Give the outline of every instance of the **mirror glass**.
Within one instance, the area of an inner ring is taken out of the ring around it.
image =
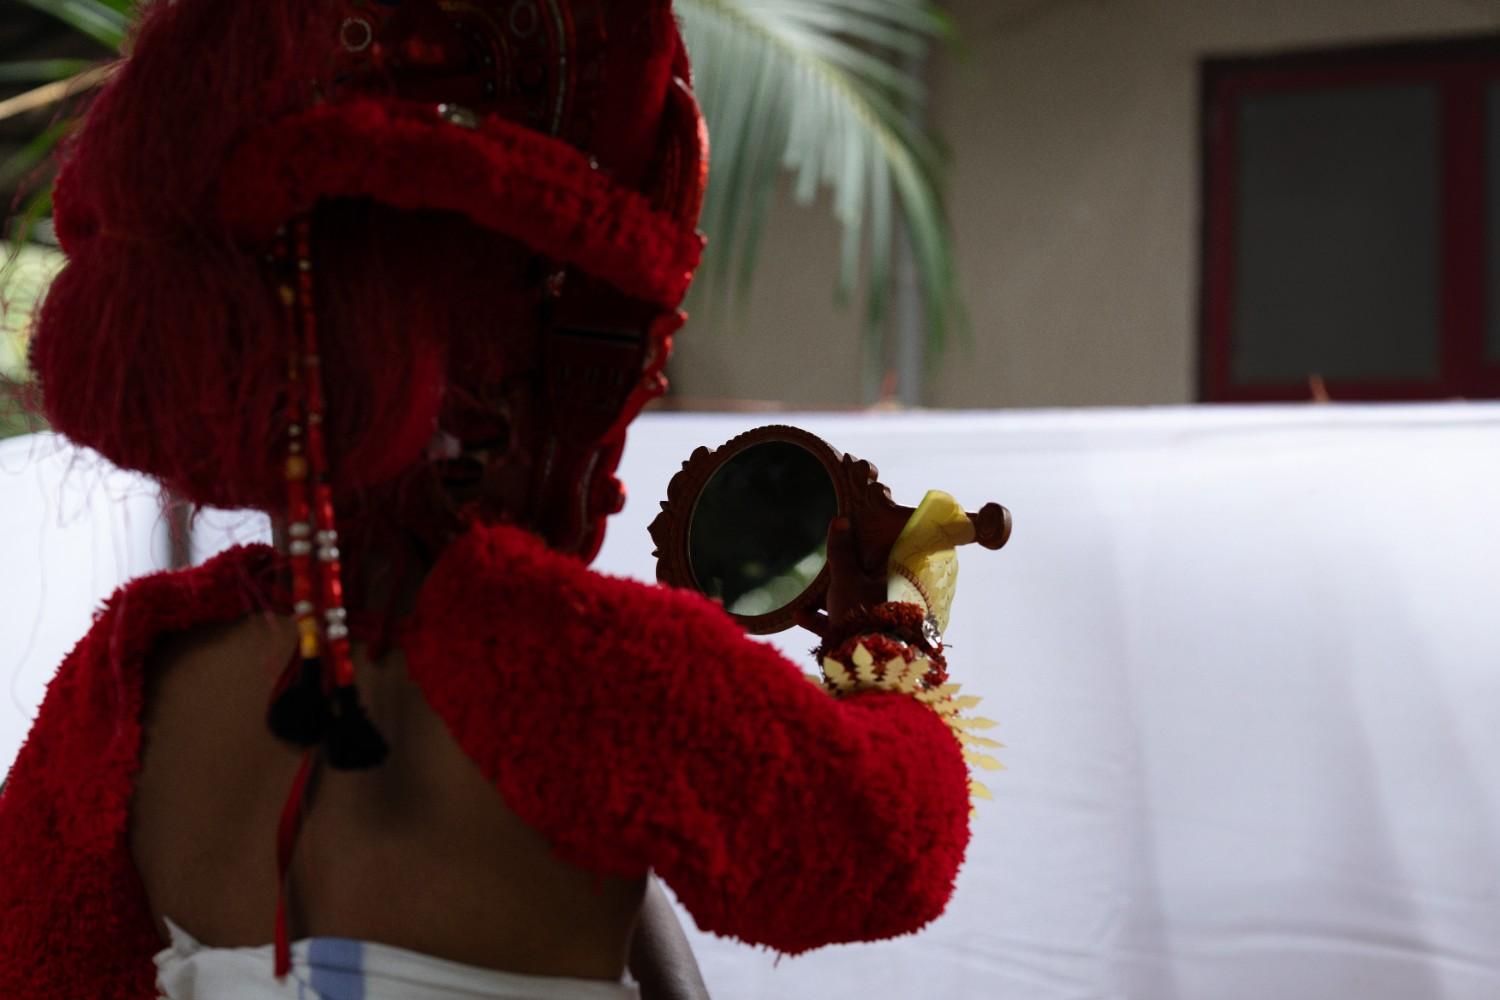
[[[826,562],[826,536],[829,524],[838,512],[837,494],[831,477],[818,457],[802,446],[786,441],[771,441],[751,446],[727,461],[706,484],[694,509],[689,532],[689,561],[699,590],[720,601],[730,613],[750,617],[772,613],[791,603],[815,580]]]

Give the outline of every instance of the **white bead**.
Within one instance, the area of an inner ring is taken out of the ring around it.
[[[306,522],[293,522],[288,527],[288,532],[290,537],[294,539],[307,539],[311,534],[311,526]]]
[[[337,531],[325,529],[317,532],[316,537],[317,542],[323,546],[331,546],[336,544],[338,540]]]
[[[292,556],[305,556],[310,554],[312,550],[311,544],[307,541],[303,540],[292,540],[289,545],[289,551]]]
[[[467,130],[477,130],[480,125],[479,117],[472,111],[462,106],[454,104],[439,104],[436,108],[436,112],[439,118],[445,122]]]
[[[348,629],[344,624],[329,624],[326,629],[327,637],[331,640],[339,640],[347,638],[349,634]]]
[[[297,601],[293,607],[294,613],[299,617],[307,616],[313,613],[314,607],[312,603],[308,601]]]
[[[320,548],[318,555],[319,561],[330,562],[340,559],[340,553],[338,548],[334,546]]]

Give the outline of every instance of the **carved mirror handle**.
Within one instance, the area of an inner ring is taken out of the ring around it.
[[[753,429],[712,450],[704,446],[695,450],[669,484],[667,496],[649,530],[656,546],[659,580],[670,585],[704,591],[692,564],[694,515],[708,487],[725,467],[759,446],[775,444],[795,446],[814,458],[826,473],[837,514],[849,517],[861,560],[866,566],[882,565],[915,509],[894,503],[889,488],[879,481],[877,468],[870,462],[840,453],[822,439],[802,429],[785,425],[773,425]],[[825,564],[795,597],[763,613],[730,613],[748,632],[768,635],[814,617],[826,601],[829,571]],[[973,528],[972,542],[997,550],[1008,542],[1012,520],[1006,507],[990,502],[968,517]]]

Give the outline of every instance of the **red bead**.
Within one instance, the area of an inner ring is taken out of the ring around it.
[[[351,686],[354,682],[354,669],[347,639],[338,639],[330,642],[330,651],[334,666],[334,673],[336,684],[341,687]]]

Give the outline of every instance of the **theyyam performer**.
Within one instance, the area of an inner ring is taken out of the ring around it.
[[[860,567],[843,521],[831,526],[829,625],[810,678],[701,595],[602,576],[587,567],[625,493],[614,476],[629,422],[655,394],[703,243],[695,227],[705,180],[706,139],[668,0],[156,0],[145,7],[129,53],[66,147],[55,194],[57,233],[69,259],[40,313],[32,351],[48,417],[58,431],[193,503],[268,512],[278,544],[236,547],[195,568],[136,579],[114,594],[59,670],[0,798],[0,997],[622,997],[671,994],[692,971],[652,876],[669,886],[702,929],[786,953],[913,933],[944,910],[969,838],[972,763],[991,764],[941,654],[953,569],[941,501],[927,502],[888,567]]]

